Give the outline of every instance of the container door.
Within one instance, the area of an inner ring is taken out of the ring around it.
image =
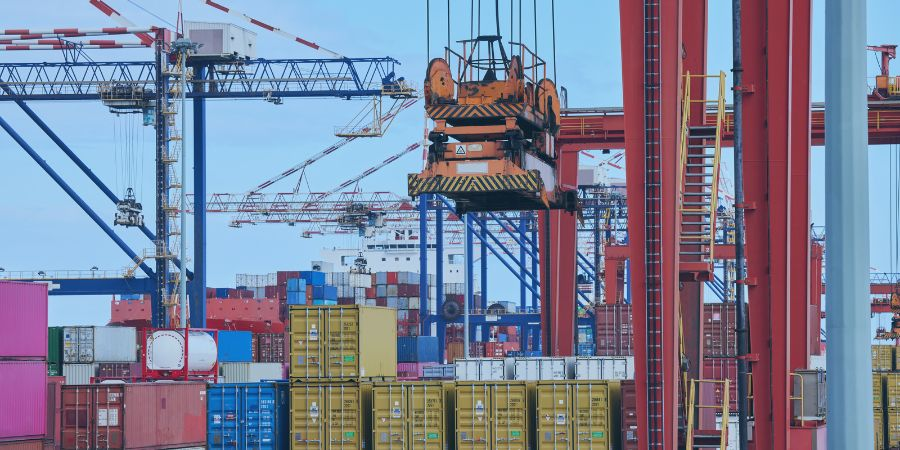
[[[98,385],[94,390],[94,437],[93,448],[102,449],[119,449],[124,448],[124,385]]]
[[[367,376],[359,371],[360,350],[359,345],[359,310],[354,308],[328,308],[327,313],[327,329],[328,337],[327,348],[328,366],[326,370],[327,376],[333,378],[353,378]]]
[[[208,410],[207,441],[210,449],[225,449],[238,447],[238,440],[241,435],[239,428],[239,400],[241,387],[236,385],[209,385],[207,393],[208,397],[207,410]]]
[[[78,327],[65,327],[63,330],[63,362],[68,363],[79,363],[79,352],[78,348],[79,340]]]
[[[291,353],[291,377],[321,378],[326,376],[323,364],[325,360],[325,345],[324,310],[317,308],[304,308],[291,310],[291,341],[290,345]]]
[[[408,386],[409,414],[409,441],[411,450],[443,450],[445,446],[444,413],[445,415],[444,387],[438,383],[432,384],[414,384]]]
[[[241,400],[242,406],[239,410],[242,414],[243,438],[243,445],[237,448],[264,450],[276,450],[277,446],[276,436],[277,416],[277,398],[274,384],[256,384],[243,387]]]
[[[326,387],[320,385],[298,384],[291,387],[291,440],[292,450],[306,449],[311,450],[320,450],[326,448],[325,438],[325,393]]]
[[[575,440],[574,448],[586,450],[605,450],[611,448],[610,431],[610,413],[609,388],[607,383],[587,383],[573,385],[572,398],[573,432]]]
[[[362,410],[360,388],[358,384],[328,386],[326,406],[327,440],[326,448],[330,450],[361,450],[363,441],[362,430]]]
[[[566,383],[543,383],[538,385],[537,390],[536,420],[537,444],[537,450],[553,449],[580,448],[576,446],[573,447],[572,428],[573,418],[570,409],[570,390],[572,386]]]
[[[373,449],[378,450],[405,450],[409,449],[406,426],[409,414],[405,385],[398,384],[376,385],[373,389],[373,424],[374,438]]]
[[[456,431],[456,447],[461,450],[469,450],[492,449],[490,428],[492,419],[491,414],[491,403],[490,386],[483,384],[466,384],[457,386]]]
[[[524,384],[508,384],[497,384],[491,387],[494,391],[494,397],[492,401],[494,420],[494,444],[493,449],[502,450],[527,450],[527,430],[528,424],[526,388]]]
[[[90,448],[93,443],[91,432],[94,411],[92,397],[93,389],[77,386],[67,386],[61,389],[62,403],[61,428],[61,448],[65,450]]]
[[[94,360],[94,327],[91,327],[78,328],[78,361],[84,363],[92,363]]]

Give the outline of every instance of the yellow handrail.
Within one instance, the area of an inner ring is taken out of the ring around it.
[[[684,173],[686,169],[688,150],[687,145],[688,127],[690,116],[690,106],[691,102],[690,97],[691,75],[689,71],[684,74],[684,83],[682,107],[682,117],[680,143],[680,156],[681,164],[679,165],[678,180],[679,204],[682,204],[684,196]]]
[[[707,380],[703,379],[695,380],[690,380],[690,391],[688,399],[688,415],[686,431],[686,448],[693,448],[695,410],[700,409],[721,409],[722,421],[720,433],[720,450],[725,450],[727,447],[728,424],[730,399],[730,380],[726,378],[723,380]],[[696,396],[697,386],[701,384],[722,385],[722,405],[716,405],[696,404]]]

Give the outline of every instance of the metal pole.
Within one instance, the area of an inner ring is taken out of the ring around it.
[[[733,91],[734,141],[733,157],[735,192],[735,244],[736,288],[735,305],[736,315],[737,369],[738,440],[740,450],[749,450],[748,410],[749,406],[747,399],[749,384],[748,376],[749,370],[748,363],[745,357],[749,351],[749,339],[746,321],[745,286],[743,282],[745,278],[744,249],[744,191],[743,186],[742,87],[741,20],[741,0],[732,0],[733,46],[733,65],[734,87]]]
[[[487,288],[487,260],[488,256],[487,241],[487,223],[486,218],[482,216],[479,229],[480,233],[479,238],[481,242],[480,249],[480,288],[481,294],[480,303],[480,307],[483,311],[487,309],[488,305]]]
[[[874,448],[872,412],[872,388],[870,346],[870,307],[867,302],[869,291],[869,235],[866,70],[866,2],[857,0],[827,0],[825,12],[825,64],[829,69],[825,75],[826,125],[826,157],[825,164],[826,190],[826,222],[829,267],[826,274],[828,316],[827,337],[828,347],[828,448]]]
[[[206,254],[206,133],[205,125],[206,115],[205,98],[195,97],[193,101],[193,138],[194,208],[193,241],[194,253],[192,285],[193,297],[190,309],[192,313],[190,323],[193,328],[206,328],[206,269],[207,265]],[[205,79],[205,67],[197,67],[195,77],[199,80]],[[194,90],[200,90],[202,85],[198,82]],[[185,258],[182,253],[181,259]]]
[[[419,306],[420,318],[425,317],[425,314],[429,289],[428,284],[428,206],[431,196],[428,194],[424,194],[419,197],[419,255],[420,259],[419,290],[419,296],[420,304]],[[430,335],[423,327],[420,330],[420,335]]]
[[[185,48],[179,54],[181,67],[180,80],[180,96],[181,132],[180,177],[182,186],[180,190],[180,199],[179,204],[182,210],[180,213],[179,258],[186,263],[187,245],[186,235],[187,225],[187,215],[183,210],[187,204],[186,191],[184,187],[187,177],[187,161],[185,144],[187,129],[186,109],[187,69],[187,49]],[[179,295],[181,311],[180,320],[180,328],[187,328],[188,322],[187,279],[186,264],[182,264],[179,270]],[[204,212],[196,212],[201,214]]]
[[[443,310],[444,288],[443,268],[444,256],[444,248],[443,250],[444,238],[443,205],[442,201],[437,201],[435,206],[436,210],[435,227],[435,265],[436,269],[435,278],[435,309],[434,313],[439,319],[437,323],[437,333],[438,340],[439,358],[443,359],[445,354],[446,336],[446,322],[440,314]],[[419,299],[424,303],[428,299]]]
[[[473,251],[473,242],[472,219],[471,214],[467,213],[463,219],[466,225],[465,234],[465,257],[464,266],[465,288],[465,298],[463,304],[464,333],[464,357],[469,357],[469,342],[470,338],[469,333],[469,310],[473,297],[473,269],[472,265]]]

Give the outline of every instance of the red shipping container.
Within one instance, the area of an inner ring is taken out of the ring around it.
[[[713,380],[723,380],[727,377],[730,381],[729,396],[730,402],[730,409],[737,410],[737,362],[731,359],[705,358],[703,363],[702,372],[702,379]],[[713,404],[721,405],[723,395],[721,388],[717,385]]]
[[[351,298],[338,298],[337,300],[337,304],[340,305],[354,305],[355,303],[355,299]]]
[[[286,361],[285,354],[285,335],[282,333],[261,333],[257,335],[258,339],[257,361],[270,363]]]
[[[714,304],[704,304],[704,356],[715,356],[719,357],[736,355],[736,311],[734,303],[718,303]]]
[[[387,299],[385,298],[376,298],[376,306],[385,307],[387,306]]]
[[[0,442],[0,450],[43,450],[44,441],[40,439],[36,440],[21,440]]]
[[[61,407],[62,401],[61,388],[65,383],[65,376],[47,377],[47,421],[45,439],[52,449],[58,448],[60,444],[61,414]]]
[[[398,276],[398,272],[386,272],[386,280],[388,285],[397,285],[399,277]]]
[[[46,359],[48,348],[47,340],[48,314],[48,286],[44,283],[12,282],[0,281],[0,329],[6,337],[0,339],[0,358],[23,358],[41,360]]]
[[[635,384],[634,380],[623,380],[620,385],[621,387],[621,415],[620,419],[621,427],[621,441],[623,450],[638,450],[638,431],[639,423],[637,415],[637,400]]]
[[[278,297],[277,295],[278,289],[277,291],[277,286],[265,286],[264,289],[264,294],[266,298],[271,298],[273,299]]]
[[[397,329],[397,336],[400,337],[407,337],[409,336],[408,331],[408,327],[402,324],[398,324]]]
[[[148,327],[150,322],[151,312],[151,302],[148,300],[113,300],[111,303],[111,314],[110,325]]]
[[[254,332],[251,336],[251,360],[255,362],[259,362],[259,351],[258,353],[259,345],[259,338],[260,334]]]
[[[155,449],[202,446],[206,446],[206,384],[192,383],[149,383],[63,386],[62,391],[62,450],[89,448],[122,449]]]
[[[216,289],[214,288],[208,288],[210,287],[206,288],[206,298],[215,298],[216,296]]]
[[[372,287],[366,288],[365,289],[365,295],[367,299],[372,299],[377,297],[377,288],[373,285]]]
[[[284,322],[278,321],[271,322],[267,321],[229,320],[223,319],[207,319],[207,327],[213,329],[222,330],[249,331],[255,333],[283,333],[285,330]]]
[[[140,378],[142,375],[142,367],[140,363],[98,363],[96,371],[97,377],[101,379],[113,379],[128,380],[134,378]]]
[[[45,361],[0,361],[0,440],[22,440],[36,438],[43,438],[46,433],[47,405],[47,366]]]
[[[600,304],[595,307],[595,334],[596,356],[633,356],[633,330],[631,305],[625,304]]]
[[[276,298],[280,301],[286,301],[287,297],[286,284],[285,285],[281,285],[276,287]]]
[[[289,279],[296,278],[300,278],[300,271],[278,271],[276,274],[276,280],[279,287],[283,286],[286,287],[287,281]]]

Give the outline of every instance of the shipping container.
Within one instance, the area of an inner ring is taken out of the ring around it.
[[[875,450],[885,450],[885,414],[883,408],[873,408],[873,419]]]
[[[884,408],[900,408],[900,373],[886,373],[884,379]]]
[[[98,364],[94,363],[89,364],[62,364],[62,375],[66,380],[65,384],[89,384],[93,382],[93,379],[96,375]]]
[[[287,382],[267,382],[265,383],[230,383],[209,385],[207,389],[207,445],[210,450],[252,449],[261,450],[276,450],[287,449],[291,446],[289,441],[290,393]]]
[[[286,361],[285,354],[285,335],[282,333],[261,333],[256,335],[257,344],[256,357],[256,362],[276,362],[281,363]]]
[[[621,409],[620,423],[621,433],[621,448],[624,450],[639,450],[638,441],[639,420],[637,414],[637,394],[634,380],[621,381],[620,387]]]
[[[227,383],[256,383],[265,380],[277,380],[282,378],[282,363],[234,362],[229,363],[220,363],[219,367],[221,375]]]
[[[468,359],[457,359],[455,362],[455,371],[456,379],[462,381],[501,381],[507,379],[507,371],[504,359],[490,358],[470,358]]]
[[[67,385],[62,387],[62,417],[61,450],[70,450],[90,448],[119,449],[157,449],[206,446],[207,398],[206,400],[206,383],[182,382],[178,383],[150,383],[83,385]]]
[[[629,356],[625,357],[576,357],[574,364],[574,378],[578,380],[629,380],[634,379],[634,357]]]
[[[610,383],[605,381],[540,381],[536,388],[536,445],[538,450],[575,449],[598,449],[608,450],[612,449],[612,433],[618,420],[618,413]]]
[[[398,337],[397,343],[398,353],[398,362],[438,362],[438,338],[434,336],[411,336],[409,337]]]
[[[444,379],[451,380],[455,378],[455,364],[445,364],[441,365],[427,366],[423,368],[422,378],[427,379]]]
[[[45,361],[0,361],[0,411],[2,418],[0,422],[0,440],[24,440],[34,438],[43,438],[46,433],[47,411],[47,369]]]
[[[701,378],[708,380],[730,380],[729,389],[730,409],[737,410],[737,361],[729,359],[710,358],[704,360],[701,369]],[[713,392],[712,404],[721,405],[724,397],[723,386],[719,383],[714,385],[710,385]]]
[[[52,449],[59,448],[60,443],[61,417],[61,411],[62,399],[61,388],[65,381],[64,377],[58,376],[47,377],[47,411],[46,432],[44,438]]]
[[[354,306],[291,307],[291,378],[359,379],[364,378],[396,378],[397,353],[396,338],[396,311],[387,308]]]
[[[448,437],[445,430],[447,405],[445,388],[441,382],[409,382],[405,383],[375,383],[373,387],[372,401],[373,409],[373,450],[442,450],[446,447]]]
[[[96,363],[95,376],[102,380],[114,379],[125,380],[129,380],[142,377],[141,363]]]
[[[62,376],[63,353],[62,334],[63,327],[48,327],[48,349],[47,353],[48,373],[49,376]]]
[[[871,345],[872,353],[872,367],[873,371],[883,371],[888,372],[893,370],[894,356],[894,346],[890,345]]]
[[[736,355],[736,309],[734,303],[712,303],[703,305],[703,310],[704,356],[710,356],[723,357]]]
[[[565,380],[570,378],[570,369],[568,361],[564,358],[543,357],[541,358],[517,358],[513,360],[511,368],[512,372],[511,379],[523,381],[554,380]]]
[[[900,408],[886,408],[885,410],[887,427],[886,432],[886,443],[888,448],[894,450],[892,449],[900,448]]]
[[[217,346],[219,362],[253,362],[252,347],[252,333],[248,331],[228,331],[222,330],[218,332]]]
[[[628,356],[633,355],[633,337],[634,331],[632,321],[632,313],[631,304],[598,304],[594,309],[595,321],[595,337],[594,341],[597,356]]]
[[[291,401],[291,445],[293,450],[362,450],[364,446],[364,410],[363,391],[359,383],[352,382],[342,383],[303,383],[293,384],[290,389]]]
[[[529,448],[529,406],[527,388],[524,382],[508,381],[510,382],[456,382],[455,418],[455,436],[456,448],[462,450],[525,450]]]
[[[873,409],[882,409],[884,404],[882,400],[884,395],[883,391],[884,385],[884,375],[880,373],[874,373],[874,371],[872,375],[873,389]]]
[[[0,338],[0,358],[25,358],[39,360],[45,360],[47,356],[48,294],[47,284],[41,283],[15,282],[0,281],[0,329],[5,337]]]
[[[63,363],[120,362],[137,362],[137,333],[135,328],[131,327],[63,327]]]

